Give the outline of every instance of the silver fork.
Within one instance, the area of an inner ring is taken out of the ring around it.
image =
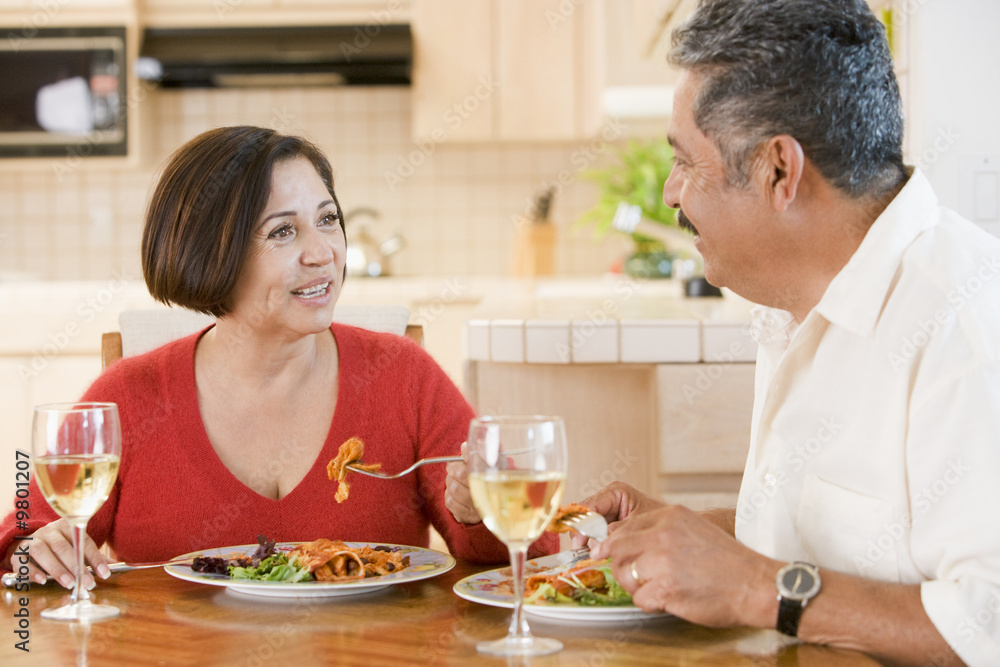
[[[433,457],[419,460],[401,472],[393,474],[384,473],[379,471],[371,471],[362,469],[355,467],[355,463],[348,464],[345,468],[353,472],[370,476],[382,479],[396,479],[406,475],[425,464],[438,463],[455,462],[463,460],[461,456],[447,456],[445,457]]]
[[[601,541],[606,540],[608,533],[608,527],[605,518],[601,515],[592,511],[586,512],[575,512],[565,515],[559,522],[575,530],[586,537],[589,537]]]

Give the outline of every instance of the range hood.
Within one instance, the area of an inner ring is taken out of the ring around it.
[[[288,85],[409,85],[411,81],[413,43],[409,25],[390,24],[377,26],[302,26],[215,28],[149,28],[144,31],[137,70],[141,77],[157,81],[162,87],[234,87]]]

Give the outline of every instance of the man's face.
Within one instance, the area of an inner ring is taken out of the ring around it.
[[[675,91],[673,109],[668,127],[668,139],[675,152],[675,163],[663,191],[664,203],[679,210],[678,218],[682,226],[695,233],[695,246],[704,258],[706,278],[714,285],[728,287],[745,296],[754,292],[747,283],[754,281],[761,261],[766,255],[765,225],[761,224],[764,202],[755,183],[747,190],[728,185],[723,157],[713,141],[704,135],[696,125],[693,116],[693,104],[702,82],[700,77],[687,71],[682,74]]]

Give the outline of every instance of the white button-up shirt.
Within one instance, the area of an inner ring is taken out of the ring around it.
[[[874,223],[853,257],[831,283],[820,301],[800,325],[787,312],[763,307],[756,309],[752,332],[759,342],[750,448],[737,508],[736,535],[741,542],[768,556],[784,560],[805,560],[826,568],[883,581],[921,584],[922,602],[931,620],[960,657],[972,665],[1000,665],[1000,240],[940,206],[925,176],[915,170],[904,188]]]

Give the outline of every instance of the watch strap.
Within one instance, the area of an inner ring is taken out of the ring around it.
[[[796,637],[800,620],[805,605],[803,601],[794,600],[779,596],[779,606],[777,624],[777,630],[784,634],[792,637]]]

